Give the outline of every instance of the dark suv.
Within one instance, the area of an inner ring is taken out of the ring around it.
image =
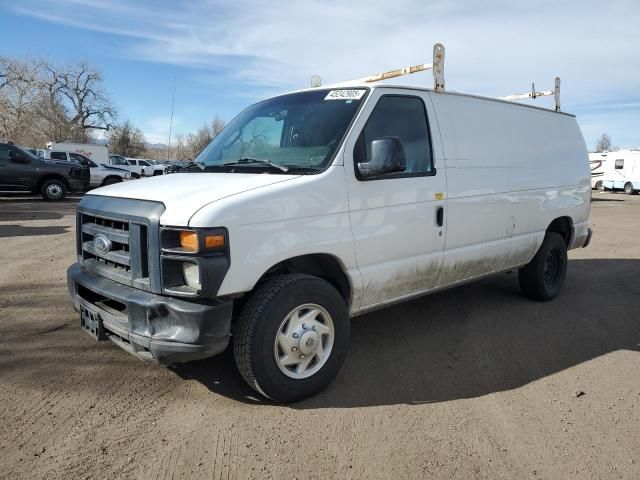
[[[11,144],[0,143],[0,191],[24,191],[36,193],[40,193],[45,200],[53,201],[62,200],[68,192],[84,192],[89,189],[90,171],[88,167],[69,162],[55,162],[41,159],[25,149]]]

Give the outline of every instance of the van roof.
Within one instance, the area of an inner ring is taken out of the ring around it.
[[[367,84],[359,82],[339,82],[339,83],[324,85],[317,87],[312,87],[291,91],[284,94],[297,93],[320,90],[353,89],[366,89],[370,90],[381,89],[400,89],[416,91],[427,91],[443,95],[455,95],[502,103],[517,107],[530,108],[546,112],[565,115],[576,118],[574,114],[534,105],[527,104],[511,101],[499,98],[454,91],[453,90],[437,91],[432,88],[388,83],[380,84]]]

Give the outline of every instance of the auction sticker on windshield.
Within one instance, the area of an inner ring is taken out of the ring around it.
[[[324,100],[358,100],[362,98],[366,91],[367,90],[355,89],[343,89],[341,90],[331,90],[326,96]]]

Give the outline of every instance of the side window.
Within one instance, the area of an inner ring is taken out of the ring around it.
[[[623,169],[624,167],[624,159],[616,159],[615,162],[615,169]]]
[[[7,146],[1,145],[0,148],[0,162],[9,162],[10,160],[10,155],[9,153],[11,149]]]
[[[51,152],[50,158],[53,160],[62,160],[66,161],[67,159],[67,154],[64,152]]]
[[[150,164],[148,162],[144,161],[138,161],[139,165],[144,166],[150,166]]]
[[[134,165],[136,165],[136,161],[134,160],[126,160],[126,162],[130,165],[136,166]]]
[[[115,155],[110,157],[111,160],[113,165],[128,165],[127,161],[122,157],[120,156]]]
[[[72,153],[69,154],[72,160],[76,161],[82,165],[87,166],[93,168],[97,167],[97,165],[86,157],[83,156],[78,154]]]
[[[381,137],[399,137],[403,144],[406,158],[406,168],[404,172],[399,172],[376,178],[391,178],[416,175],[426,175],[434,172],[428,125],[424,103],[421,98],[409,96],[387,95],[379,99],[356,143],[354,150],[354,163],[368,162],[370,158],[371,141]]]

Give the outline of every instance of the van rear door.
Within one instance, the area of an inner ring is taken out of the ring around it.
[[[445,170],[437,170],[434,151],[442,152],[431,105],[425,92],[385,88],[378,88],[373,90],[345,145],[344,165],[348,191],[351,224],[354,238],[356,259],[364,284],[360,307],[364,309],[406,297],[438,286],[443,258],[446,222],[445,201]],[[385,137],[397,137],[402,143],[407,164],[404,171],[392,172],[372,178],[364,178],[357,166],[370,160],[372,141]]]

